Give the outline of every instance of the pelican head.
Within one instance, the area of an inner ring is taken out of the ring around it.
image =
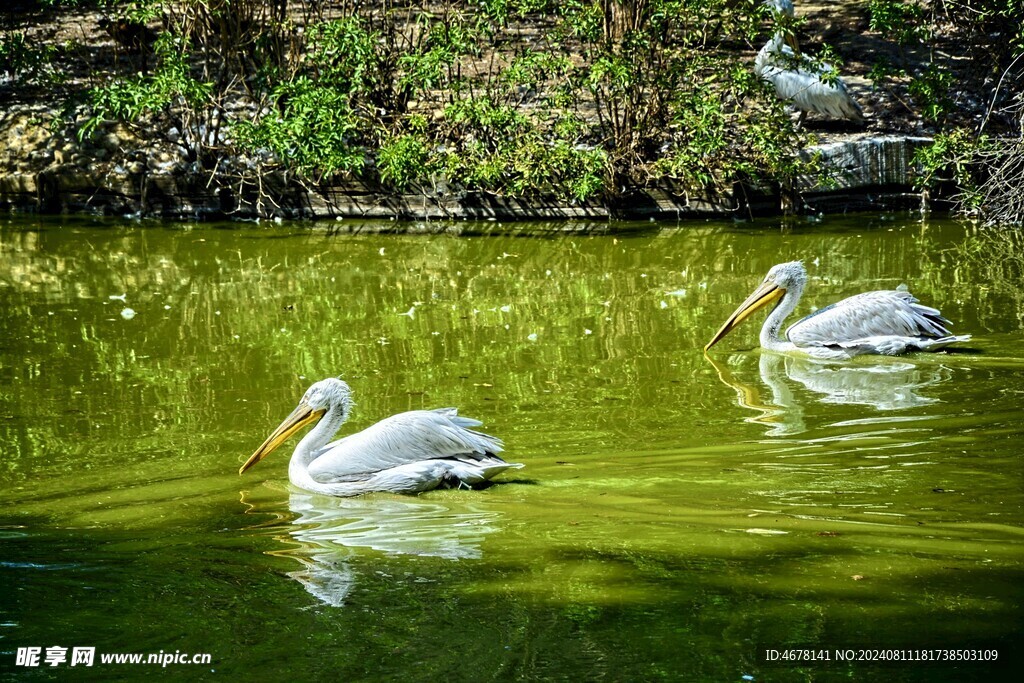
[[[790,290],[801,292],[807,280],[806,270],[800,260],[776,265],[771,268],[761,284],[733,313],[704,348],[705,352],[724,337],[746,319],[762,308],[780,299]]]
[[[297,406],[239,469],[240,475],[276,449],[293,434],[309,423],[318,421],[333,407],[340,407],[343,415],[347,415],[352,404],[350,387],[346,382],[336,378],[328,378],[312,384],[305,393]]]
[[[766,7],[772,10],[778,15],[783,15],[792,19],[795,15],[794,6],[791,0],[763,0],[762,4]]]
[[[762,5],[770,11],[776,23],[780,25],[776,35],[780,40],[777,49],[782,49],[782,42],[789,45],[795,53],[799,54],[800,48],[792,29],[795,12],[793,4],[790,0],[763,0]]]

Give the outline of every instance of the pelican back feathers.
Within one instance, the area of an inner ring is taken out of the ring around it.
[[[811,112],[838,119],[847,119],[857,122],[863,121],[863,112],[860,106],[848,91],[845,81],[835,73],[834,67],[825,63],[818,64],[806,55],[798,54],[783,42],[783,34],[781,30],[760,50],[755,60],[754,70],[757,75],[772,84],[779,98],[804,112]]]

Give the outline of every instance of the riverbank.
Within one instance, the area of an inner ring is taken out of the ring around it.
[[[831,172],[825,179],[815,176],[802,177],[790,193],[783,193],[776,187],[737,184],[730,192],[690,195],[684,186],[666,180],[655,186],[629,188],[613,201],[567,202],[556,197],[523,199],[480,192],[458,191],[442,180],[399,194],[380,184],[355,179],[315,188],[281,172],[227,186],[212,184],[210,176],[184,167],[160,168],[137,161],[130,165],[54,163],[41,170],[0,173],[0,209],[23,213],[87,213],[186,220],[274,218],[303,219],[389,218],[408,220],[494,219],[503,220],[572,219],[667,219],[768,216],[783,213],[848,213],[858,211],[910,209],[920,207],[923,197],[914,187],[914,152],[931,142],[929,138],[910,136],[873,136],[811,147],[803,152],[806,158],[816,157]]]
[[[278,3],[278,15],[260,3],[241,3],[232,15],[213,3],[185,22],[173,3],[155,1],[147,23],[112,22],[128,6],[94,10],[85,5],[54,11],[24,0],[8,9],[3,40],[10,57],[0,88],[6,96],[0,112],[0,210],[46,214],[83,212],[186,220],[236,218],[558,219],[751,217],[784,213],[811,214],[917,208],[956,189],[952,183],[928,183],[936,168],[921,169],[920,156],[947,125],[978,120],[984,107],[973,66],[961,59],[970,47],[941,35],[953,72],[963,79],[955,108],[938,94],[912,95],[936,65],[923,44],[885,34],[864,2],[799,3],[795,31],[811,54],[822,50],[843,61],[840,72],[865,112],[865,123],[827,121],[814,115],[800,128],[751,72],[752,57],[778,20],[757,2],[713,1],[718,28],[694,29],[685,16],[668,20],[644,15],[644,22],[668,21],[655,58],[630,52],[628,34],[608,26],[589,37],[585,13],[548,8],[496,16],[490,4],[412,2],[403,9],[350,11],[329,3],[315,16],[309,8]],[[610,4],[606,18],[615,19],[633,3]],[[16,38],[32,50],[11,51]],[[270,71],[287,82],[266,81]]]

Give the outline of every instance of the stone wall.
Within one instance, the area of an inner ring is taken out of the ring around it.
[[[439,220],[456,219],[671,219],[773,215],[789,209],[798,213],[830,213],[919,207],[922,197],[913,191],[913,153],[931,140],[922,137],[890,136],[861,138],[811,147],[802,153],[807,157],[816,156],[829,172],[827,180],[801,178],[791,192],[742,184],[723,196],[688,196],[684,189],[671,183],[629,189],[612,203],[592,202],[579,204],[549,199],[525,199],[459,191],[442,180],[407,194],[396,194],[378,185],[354,180],[324,187],[309,187],[279,172],[244,184],[219,183],[208,175],[191,171],[186,164],[167,165],[138,163],[130,166],[63,162],[56,158],[43,170],[10,169],[0,172],[0,208],[21,212],[53,214],[81,212],[191,220],[222,218],[386,218]]]

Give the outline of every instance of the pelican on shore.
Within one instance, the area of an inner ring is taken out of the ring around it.
[[[807,281],[807,273],[801,261],[794,261],[772,267],[760,286],[738,307],[704,348],[706,352],[743,321],[765,306],[777,302],[760,331],[760,345],[767,350],[786,353],[797,352],[817,358],[839,360],[863,354],[896,355],[916,351],[936,351],[957,342],[969,341],[971,335],[953,336],[947,327],[949,323],[938,310],[923,305],[904,288],[893,291],[872,291],[853,296],[821,309],[791,325],[785,332],[785,338],[778,336],[783,322],[797,306]]]
[[[306,490],[333,496],[353,496],[375,491],[417,493],[438,488],[469,488],[486,481],[507,469],[520,468],[521,464],[507,462],[495,455],[503,450],[500,439],[469,429],[483,424],[476,420],[459,416],[455,408],[408,411],[386,418],[362,431],[328,443],[347,419],[353,404],[349,385],[340,379],[328,378],[312,385],[292,412],[239,469],[241,474],[272,452],[293,434],[309,423],[316,423],[295,448],[289,467],[289,479],[294,485]]]
[[[801,53],[791,30],[785,26],[779,26],[771,38],[759,52],[755,59],[754,70],[756,75],[772,84],[779,98],[801,111],[799,121],[801,124],[809,111],[833,118],[863,122],[863,113],[861,107],[849,93],[846,84],[830,64],[819,62]],[[791,0],[766,0],[763,4],[773,9],[777,19],[783,16],[790,18],[794,17],[794,8]]]

